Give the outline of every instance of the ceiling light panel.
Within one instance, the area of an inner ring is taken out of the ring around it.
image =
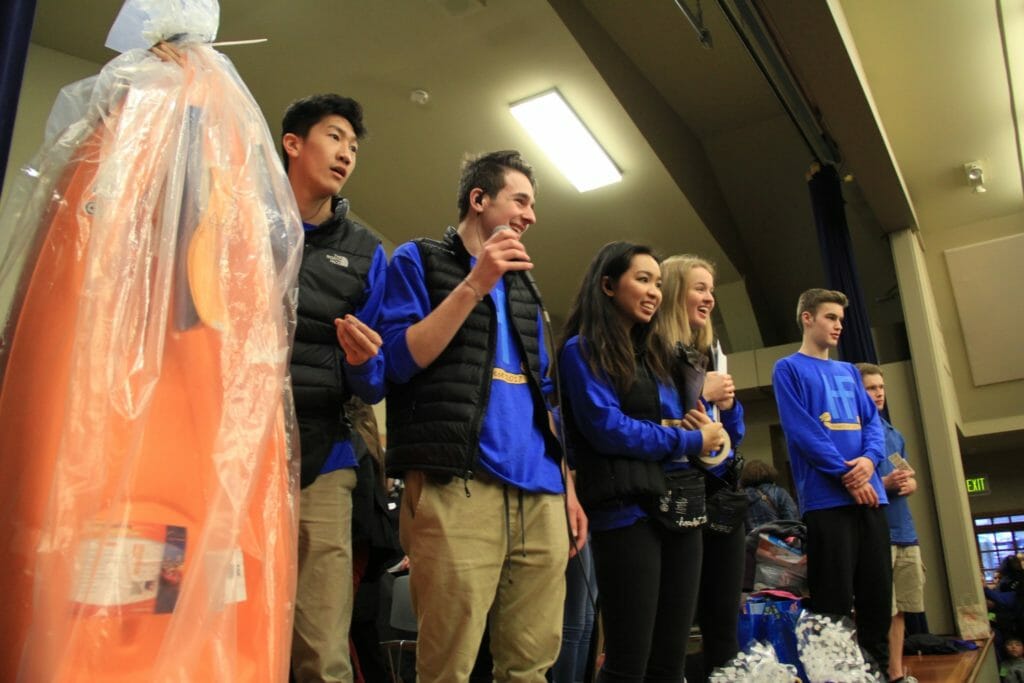
[[[511,112],[556,166],[581,193],[618,182],[622,179],[622,173],[557,90],[551,90],[509,105]]]

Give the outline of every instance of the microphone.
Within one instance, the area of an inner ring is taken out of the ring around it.
[[[522,279],[524,284],[540,308],[546,312],[539,289],[532,274],[529,270],[523,270],[518,272]],[[500,231],[509,230],[513,229],[506,225],[496,226],[492,233],[492,236]]]

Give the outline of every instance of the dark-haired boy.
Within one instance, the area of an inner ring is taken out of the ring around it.
[[[517,272],[533,267],[520,238],[535,221],[533,171],[514,150],[471,158],[464,164],[458,193],[459,226],[448,228],[441,240],[421,239],[401,245],[391,259],[382,328],[389,381],[387,470],[406,477],[400,520],[401,542],[410,559],[412,596],[418,619],[417,670],[419,682],[468,681],[486,623],[489,627],[494,679],[543,682],[559,651],[568,543],[558,445],[548,426],[547,365],[539,308]],[[580,544],[586,537],[586,522],[569,483],[569,523]]]
[[[808,581],[812,611],[847,617],[856,606],[857,638],[862,647],[875,659],[883,673],[888,669],[888,631],[890,627],[892,587],[888,523],[880,505],[888,503],[877,468],[885,456],[883,432],[877,409],[862,388],[859,372],[850,364],[829,359],[829,351],[837,347],[848,298],[839,291],[812,288],[800,295],[796,317],[803,333],[800,351],[778,361],[773,372],[773,388],[787,442],[800,507],[807,530]]]
[[[298,280],[297,324],[290,370],[300,435],[301,469],[298,576],[292,658],[295,681],[353,681],[348,639],[353,597],[351,530],[352,492],[356,484],[356,460],[351,441],[351,427],[342,406],[353,395],[372,405],[384,396],[384,372],[380,338],[376,332],[385,284],[386,257],[378,238],[348,216],[349,202],[338,195],[356,167],[359,140],[365,135],[361,107],[354,99],[325,93],[292,102],[282,121],[282,147],[287,174],[305,227],[305,244]]]

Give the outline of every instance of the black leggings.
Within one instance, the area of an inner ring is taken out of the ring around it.
[[[888,667],[888,634],[891,618],[892,588],[891,555],[888,524],[883,509],[856,505],[806,512],[804,518],[807,528],[808,585],[812,610],[817,613],[846,616],[856,607],[856,629],[858,642],[876,661],[884,676]]]
[[[737,655],[739,648],[737,630],[745,560],[745,532],[741,523],[731,534],[723,534],[705,528],[703,532],[703,557],[697,619],[702,634],[703,674],[706,679],[715,668],[722,666]]]
[[[597,679],[599,683],[682,683],[687,642],[696,607],[703,544],[701,530],[670,531],[653,521],[646,519],[625,528],[591,532],[605,642],[605,661]]]

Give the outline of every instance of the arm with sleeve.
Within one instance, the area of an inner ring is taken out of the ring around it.
[[[788,440],[797,445],[800,450],[800,454],[810,466],[823,473],[840,479],[850,468],[844,464],[844,459],[829,437],[819,418],[808,411],[807,401],[795,369],[784,359],[777,363],[773,371],[773,386],[781,423]]]
[[[375,356],[359,366],[352,366],[346,360],[343,364],[343,370],[347,382],[352,392],[367,404],[375,404],[384,398],[385,390],[384,352],[382,347]],[[374,330],[379,330],[382,305],[385,297],[386,277],[386,256],[382,246],[378,245],[374,253],[364,292],[364,301],[355,313],[355,317]]]
[[[578,337],[567,342],[560,356],[563,389],[572,407],[577,426],[595,450],[604,453],[657,461],[669,458],[675,459],[700,453],[703,442],[702,432],[685,430],[675,427],[666,427],[649,421],[633,419],[622,411],[618,395],[606,378],[595,377],[582,353],[581,342]]]
[[[863,447],[863,455],[871,459],[874,464],[876,472],[881,464],[887,457],[885,450],[885,436],[881,418],[872,400],[868,396],[864,391],[858,398],[860,413],[863,417],[862,431]]]
[[[733,406],[727,410],[720,410],[720,419],[725,429],[729,435],[733,449],[736,449],[742,441],[745,435],[744,412],[743,406],[738,399],[734,399]]]
[[[397,384],[405,384],[422,370],[413,359],[406,341],[406,333],[409,328],[427,316],[432,311],[425,284],[423,267],[417,246],[413,243],[406,243],[396,249],[387,268],[385,293],[381,314],[380,330],[383,341],[383,351],[387,381]]]

